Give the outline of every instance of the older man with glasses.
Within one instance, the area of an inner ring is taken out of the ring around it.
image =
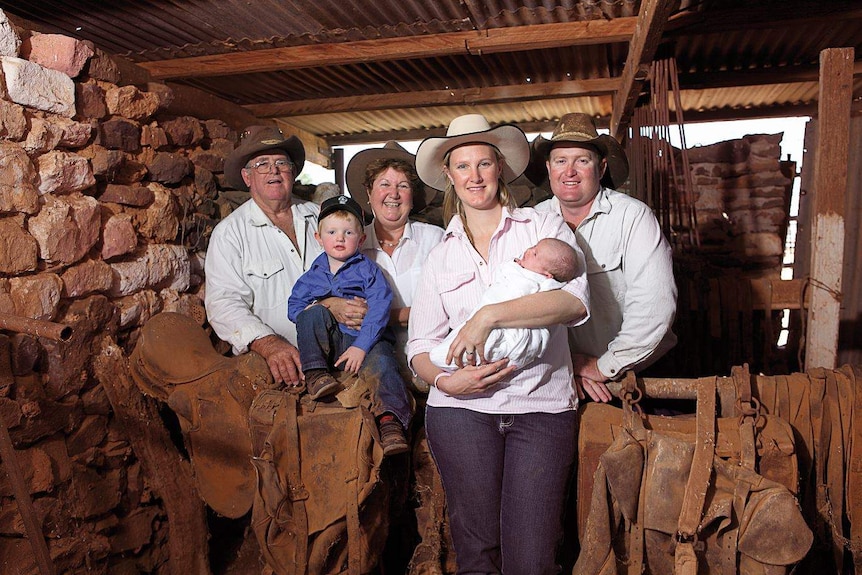
[[[212,232],[205,263],[206,281],[205,302],[209,321],[218,336],[231,345],[236,355],[251,350],[265,358],[275,381],[291,386],[301,385],[302,371],[296,343],[296,326],[288,319],[287,302],[295,282],[322,251],[315,237],[319,208],[316,204],[293,197],[293,185],[305,162],[305,149],[296,136],[285,138],[279,129],[271,126],[252,126],[242,134],[240,143],[226,160],[224,174],[230,186],[250,193],[250,199],[219,223]],[[324,302],[339,322],[359,328],[367,308],[363,301],[329,298]]]

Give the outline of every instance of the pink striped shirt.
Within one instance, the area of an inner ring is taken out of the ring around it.
[[[501,220],[491,239],[486,262],[468,241],[461,219],[457,215],[451,220],[442,240],[431,252],[423,268],[422,276],[413,300],[409,323],[408,362],[419,354],[428,352],[447,335],[451,329],[466,320],[492,282],[496,267],[519,256],[541,239],[549,237],[559,238],[575,248],[578,254],[580,274],[562,288],[582,301],[587,309],[587,317],[570,325],[579,325],[589,318],[589,295],[584,258],[573,233],[558,214],[550,212],[540,213],[530,208],[521,208],[510,211],[504,207]],[[573,376],[566,327],[560,324],[549,326],[551,335],[546,354],[486,392],[466,397],[452,397],[432,386],[427,404],[436,407],[462,407],[485,413],[506,414],[540,412],[557,413],[577,408],[577,396],[572,383]]]

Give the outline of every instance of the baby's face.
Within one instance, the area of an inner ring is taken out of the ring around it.
[[[547,250],[539,243],[527,249],[524,253],[521,258],[516,258],[516,262],[522,267],[531,271],[544,275],[548,275]]]

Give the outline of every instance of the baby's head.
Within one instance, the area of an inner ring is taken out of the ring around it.
[[[552,278],[560,282],[565,283],[572,280],[578,274],[578,260],[576,252],[569,244],[556,238],[546,238],[541,240],[535,245],[525,251],[522,257],[515,261],[524,268]]]
[[[343,262],[353,255],[358,252],[364,239],[363,227],[364,214],[362,209],[356,201],[349,197],[341,195],[328,199],[322,203],[318,220],[318,231],[314,235],[329,257]]]

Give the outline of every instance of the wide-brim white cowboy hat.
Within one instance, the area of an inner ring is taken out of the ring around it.
[[[367,166],[372,162],[379,159],[399,159],[408,163],[415,168],[415,156],[394,141],[390,141],[380,148],[370,148],[360,151],[352,157],[345,172],[345,182],[351,196],[362,205],[367,205],[369,201],[368,192],[365,187],[365,179]],[[411,213],[419,212],[431,204],[438,191],[423,183],[413,195],[413,206]]]
[[[235,189],[248,191],[248,187],[242,178],[241,171],[250,159],[265,152],[280,150],[287,154],[296,167],[294,178],[302,172],[305,160],[305,151],[301,140],[295,136],[285,138],[281,130],[274,126],[251,126],[242,133],[239,145],[228,156],[225,161],[224,172],[228,184]]]
[[[526,173],[527,177],[538,187],[547,187],[548,174],[545,163],[554,144],[565,142],[593,146],[607,161],[607,169],[600,180],[603,186],[615,189],[621,186],[628,179],[629,165],[625,152],[616,139],[608,135],[598,134],[592,117],[583,113],[570,113],[563,116],[548,140],[538,135],[531,145],[532,159]]]
[[[443,171],[443,159],[450,150],[462,145],[474,143],[489,144],[498,149],[505,158],[503,169],[503,180],[507,183],[512,182],[522,174],[529,163],[530,155],[529,143],[523,131],[516,126],[505,124],[492,128],[485,117],[480,114],[468,114],[453,119],[449,126],[445,137],[432,137],[424,139],[416,151],[416,169],[421,181],[437,190],[445,190],[447,178]]]

